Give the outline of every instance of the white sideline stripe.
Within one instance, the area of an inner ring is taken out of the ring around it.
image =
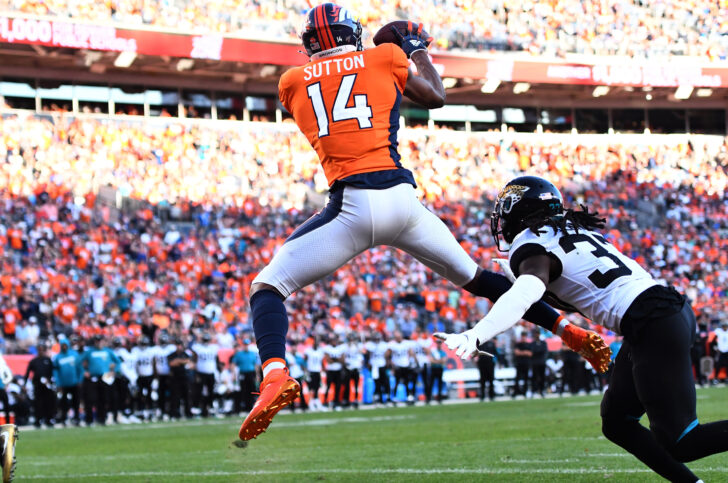
[[[561,463],[565,463],[578,462],[579,459],[568,458],[564,459],[514,459],[502,458],[500,461],[505,464],[544,464]]]
[[[305,470],[274,470],[230,471],[186,472],[162,471],[134,472],[95,473],[62,475],[57,473],[48,475],[19,475],[24,479],[67,479],[121,477],[149,477],[158,476],[162,477],[177,476],[213,477],[222,476],[263,476],[286,475],[319,474],[373,474],[377,475],[388,474],[423,474],[427,475],[438,474],[482,474],[499,475],[522,474],[565,474],[569,475],[592,474],[624,474],[653,473],[649,468],[619,469],[593,468],[559,469],[479,468],[434,468],[430,469],[422,468],[371,468],[359,470],[355,469],[333,468],[331,469]],[[693,469],[699,472],[711,472],[728,473],[728,468],[707,467]]]

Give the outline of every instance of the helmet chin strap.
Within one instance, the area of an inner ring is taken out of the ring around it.
[[[311,56],[311,60],[317,60],[319,59],[356,51],[357,47],[353,45],[343,45],[330,49],[326,50],[316,53]]]

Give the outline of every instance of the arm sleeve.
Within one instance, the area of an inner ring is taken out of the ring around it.
[[[489,312],[473,329],[480,343],[487,341],[516,324],[530,307],[542,297],[546,289],[545,284],[536,276],[527,274],[518,277],[511,288],[497,300]]]
[[[393,44],[382,44],[390,47],[392,58],[391,68],[392,74],[395,80],[395,83],[400,92],[404,92],[409,73],[409,62],[406,55],[402,49]]]

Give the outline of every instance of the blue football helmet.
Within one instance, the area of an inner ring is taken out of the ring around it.
[[[325,3],[315,7],[309,11],[304,29],[301,35],[302,42],[308,56],[344,45],[356,46],[356,50],[363,50],[361,39],[362,35],[362,27],[360,22],[353,19],[348,10],[332,3]]]

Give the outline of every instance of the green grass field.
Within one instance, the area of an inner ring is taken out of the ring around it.
[[[208,420],[21,432],[17,448],[17,481],[65,481],[134,482],[327,481],[492,481],[543,482],[560,481],[591,482],[603,480],[622,481],[662,481],[632,457],[600,436],[599,396],[585,396],[560,399],[505,401],[306,414],[281,412],[267,432],[244,448],[235,447],[240,419]],[[728,388],[709,388],[698,392],[698,414],[704,422],[728,417]],[[706,481],[728,481],[728,453],[692,463],[691,468]]]

